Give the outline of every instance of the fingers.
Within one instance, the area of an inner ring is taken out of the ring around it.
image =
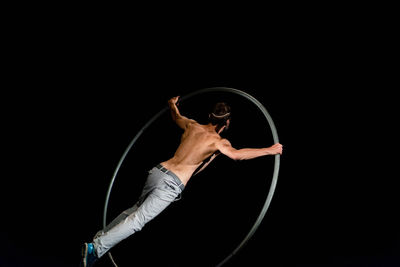
[[[179,97],[181,96],[178,96],[174,97],[171,99],[174,104],[175,104],[179,101]]]
[[[277,154],[283,155],[282,154],[283,150],[283,145],[279,143],[277,143],[273,145],[276,150]]]
[[[168,103],[173,104],[177,104],[179,100],[180,96],[175,96],[177,97],[172,97],[168,102]]]

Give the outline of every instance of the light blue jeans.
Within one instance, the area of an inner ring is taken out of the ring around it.
[[[184,188],[184,186],[177,176],[159,164],[150,170],[142,193],[137,203],[132,207],[124,211],[102,230],[97,233],[94,238],[93,241],[95,249],[99,258],[103,256],[106,252],[118,243],[143,228],[145,224],[162,212],[166,207],[176,200],[178,200]]]

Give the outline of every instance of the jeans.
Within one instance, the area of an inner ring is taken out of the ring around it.
[[[99,258],[103,256],[106,252],[118,243],[136,232],[141,230],[144,226],[147,223],[159,214],[180,196],[184,188],[184,186],[176,175],[160,165],[156,167],[152,168],[149,172],[143,191],[137,203],[132,207],[124,211],[102,230],[97,233],[94,238],[93,241],[95,249]]]

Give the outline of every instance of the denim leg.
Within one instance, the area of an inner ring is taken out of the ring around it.
[[[160,179],[159,182],[152,191],[148,192],[144,200],[138,202],[136,205],[122,213],[115,219],[103,230],[99,232],[96,235],[93,242],[98,256],[99,257],[103,256],[107,251],[120,242],[134,233],[141,230],[144,226],[147,223],[159,214],[174,201],[180,192],[172,189],[164,179]]]

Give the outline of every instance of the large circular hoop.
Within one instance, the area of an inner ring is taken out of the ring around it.
[[[220,267],[232,258],[249,240],[255,233],[263,219],[268,209],[273,197],[278,178],[280,163],[280,156],[278,153],[275,157],[274,168],[272,180],[266,200],[260,213],[249,232],[243,240],[224,260],[219,263],[216,267]],[[256,105],[263,114],[267,120],[272,133],[274,143],[278,143],[279,140],[276,128],[272,119],[266,109],[256,98],[240,90],[226,87],[213,87],[211,88],[207,88],[195,91],[185,96],[181,97],[181,102],[193,96],[208,92],[227,92],[239,95],[251,101],[255,105]],[[145,130],[159,117],[168,110],[167,106],[155,115],[143,126],[132,140],[124,152],[116,167],[107,192],[103,215],[103,227],[106,227],[107,212],[109,200],[113,185],[119,170],[128,153],[132,147]],[[114,265],[117,266],[110,252],[108,254]]]

